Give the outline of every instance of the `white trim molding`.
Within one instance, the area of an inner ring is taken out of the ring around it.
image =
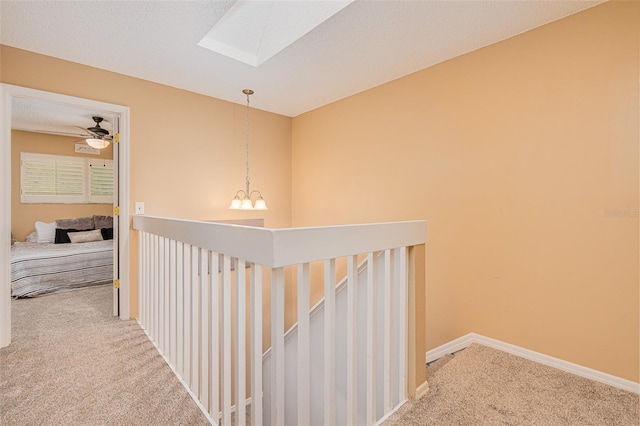
[[[0,87],[0,171],[0,197],[2,201],[0,209],[0,260],[3,266],[0,271],[0,347],[8,346],[11,342],[11,290],[10,267],[11,246],[10,242],[11,228],[11,150],[10,142],[11,138],[11,94],[4,84]]]
[[[215,425],[219,425],[210,415],[207,410],[194,392],[179,373],[177,368],[165,354],[161,351],[156,342],[142,325],[139,320],[136,320],[140,328],[145,334],[149,340],[154,346],[157,352],[163,359],[172,371],[174,375],[178,380],[191,397],[205,417],[210,424]],[[234,412],[235,410],[235,404],[234,406]]]
[[[408,402],[407,398],[400,403],[396,405],[393,409],[388,412],[375,423],[375,426],[380,426],[402,407],[404,404]]]
[[[428,380],[426,380],[416,389],[415,400],[420,400],[425,396],[426,396],[429,390]]]
[[[426,362],[430,363],[444,356],[464,349],[473,343],[477,343],[492,348],[570,373],[579,376],[596,381],[627,391],[640,394],[640,384],[635,382],[612,375],[537,352],[481,335],[474,333],[470,333],[466,335],[431,350],[426,353]]]
[[[119,182],[119,202],[121,221],[119,232],[119,269],[120,289],[119,294],[120,318],[126,320],[130,318],[129,271],[129,235],[130,231],[129,220],[129,169],[130,165],[129,152],[129,138],[130,112],[128,107],[24,87],[0,82],[0,197],[3,201],[0,208],[0,262],[8,267],[0,269],[0,347],[8,346],[11,342],[11,303],[10,264],[11,201],[11,121],[13,99],[22,99],[47,102],[52,104],[89,110],[96,113],[118,116],[120,125],[120,146],[118,158]]]

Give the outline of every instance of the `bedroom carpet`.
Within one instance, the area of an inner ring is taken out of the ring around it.
[[[12,301],[12,344],[0,350],[0,425],[204,425],[209,424],[191,398],[135,321],[122,321],[111,315],[111,285],[34,298]]]
[[[603,426],[607,425],[634,426],[640,425],[639,399],[638,395],[574,375],[478,344],[473,344],[463,351],[435,362],[427,368],[429,391],[422,400],[408,402],[385,422],[383,426],[436,425],[586,425]]]

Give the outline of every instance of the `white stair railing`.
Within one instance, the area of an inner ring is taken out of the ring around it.
[[[426,221],[306,228],[274,229],[134,215],[133,228],[139,231],[139,323],[212,423],[244,425],[248,422],[244,413],[250,404],[250,424],[376,424],[407,398],[407,318],[408,248],[426,243]],[[285,351],[285,290],[285,267],[297,268],[297,307],[288,307],[297,311],[296,352]],[[308,313],[312,277],[310,263],[324,261],[324,297],[320,324]],[[336,260],[346,258],[347,274],[344,296],[336,295]],[[271,323],[268,371],[263,371],[263,343],[262,328],[264,319]],[[358,273],[357,255],[366,257],[369,271],[365,277]],[[270,315],[263,316],[263,292],[270,287]],[[319,345],[311,339],[321,335],[321,350],[311,350]],[[314,395],[322,395],[320,405]],[[315,332],[321,324],[323,332]],[[336,309],[344,302],[345,309]]]

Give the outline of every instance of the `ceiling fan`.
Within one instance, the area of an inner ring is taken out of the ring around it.
[[[92,118],[95,123],[94,126],[85,128],[78,126],[71,126],[82,130],[82,132],[70,132],[46,130],[33,130],[35,132],[68,136],[82,137],[85,142],[90,146],[97,149],[105,149],[113,139],[108,130],[100,126],[100,123],[104,121],[104,118],[99,116],[93,116]]]
[[[103,120],[103,118],[98,116],[93,116],[92,118],[95,123],[95,126],[84,128],[78,127],[89,132],[88,136],[85,140],[87,144],[94,148],[101,149],[106,148],[113,139],[113,137],[109,135],[109,131],[101,127],[100,124]]]

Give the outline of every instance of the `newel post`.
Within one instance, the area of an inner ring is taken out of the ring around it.
[[[426,362],[425,358],[426,350],[426,292],[425,259],[425,244],[409,247],[408,254],[409,271],[408,288],[408,348],[407,383],[409,398],[414,399],[421,399],[428,390],[428,384],[426,378]]]

